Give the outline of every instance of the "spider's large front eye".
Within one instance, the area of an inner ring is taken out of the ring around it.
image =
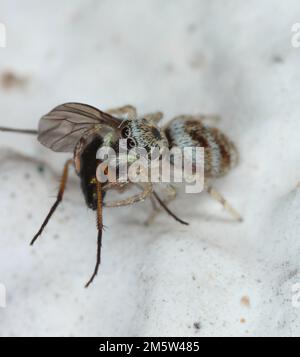
[[[128,138],[130,135],[130,131],[129,127],[125,126],[127,127],[125,127],[121,130],[121,134],[123,138]]]
[[[131,138],[128,138],[127,141],[127,145],[128,149],[131,149],[135,147],[136,145],[135,141]]]

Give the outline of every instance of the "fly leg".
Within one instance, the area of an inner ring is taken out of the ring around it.
[[[30,244],[33,245],[36,240],[42,233],[47,224],[58,206],[61,202],[62,201],[67,182],[69,165],[74,163],[73,159],[69,159],[65,164],[61,181],[58,194],[57,193],[57,198],[54,204],[51,208],[42,225],[37,233],[32,240]]]
[[[93,274],[85,286],[86,288],[91,284],[98,272],[101,261],[101,252],[102,242],[103,222],[103,206],[102,191],[101,184],[97,179],[96,183],[97,203],[97,228],[98,232],[97,241],[97,249],[96,262]]]

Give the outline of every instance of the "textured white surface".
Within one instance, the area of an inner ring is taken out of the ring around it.
[[[1,1],[0,21],[7,27],[7,48],[0,50],[0,72],[11,71],[29,79],[24,87],[0,88],[1,125],[35,128],[39,117],[57,104],[67,101],[82,101],[104,109],[130,103],[136,105],[142,113],[159,109],[165,112],[165,120],[182,113],[218,113],[222,115],[221,128],[229,134],[240,150],[241,162],[236,170],[214,184],[242,214],[245,221],[241,224],[235,223],[219,206],[205,195],[182,195],[172,205],[173,210],[191,223],[189,227],[181,226],[163,213],[149,229],[142,224],[151,210],[149,202],[126,208],[106,210],[101,272],[89,290],[82,288],[94,266],[96,247],[95,215],[85,207],[77,178],[72,175],[64,202],[33,249],[28,244],[54,200],[59,174],[66,155],[53,154],[40,146],[33,138],[1,133],[0,164],[0,280],[7,288],[7,308],[0,308],[0,332],[2,336],[25,335],[136,336],[169,335],[208,336],[300,335],[300,310],[292,306],[292,284],[300,282],[300,191],[295,188],[300,178],[299,155],[300,110],[299,103],[300,82],[299,69],[300,49],[293,48],[290,41],[292,24],[299,21],[300,1],[202,1],[196,0],[182,1],[140,0],[118,1]],[[8,147],[48,163],[42,173],[35,162],[24,160],[4,148]]]

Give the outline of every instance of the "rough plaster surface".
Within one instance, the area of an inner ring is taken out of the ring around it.
[[[1,133],[0,144],[0,280],[6,287],[6,308],[0,308],[0,336],[78,335],[83,336],[214,336],[218,335],[241,336],[300,335],[300,310],[292,305],[292,286],[300,281],[300,188],[295,188],[300,179],[299,154],[300,111],[299,102],[300,83],[299,68],[300,50],[291,46],[291,26],[299,20],[299,1],[202,1],[196,0],[182,1],[140,0],[118,1],[7,1],[1,0],[0,21],[7,27],[7,48],[0,48],[0,121],[2,125],[35,128],[40,116],[59,103],[70,101],[86,102],[104,109],[130,103],[136,105],[141,112],[163,110],[166,121],[174,115],[185,113],[219,113],[222,117],[219,127],[229,134],[240,150],[240,165],[227,176],[213,183],[244,216],[244,223],[235,223],[218,204],[204,195],[181,195],[170,207],[191,224],[187,227],[179,225],[166,215],[161,213],[154,225],[147,228],[142,224],[152,209],[148,201],[131,207],[106,210],[101,272],[89,290],[82,288],[94,268],[96,248],[95,216],[85,206],[76,176],[72,173],[64,201],[35,247],[29,247],[29,242],[54,200],[60,173],[66,155],[52,153],[38,144],[33,138]],[[38,162],[19,156],[19,152],[46,163],[41,167]],[[7,74],[8,70],[18,77],[13,80]]]

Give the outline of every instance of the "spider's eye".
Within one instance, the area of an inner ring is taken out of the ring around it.
[[[128,127],[124,127],[121,131],[121,134],[123,138],[125,138],[129,137],[130,133],[130,129]]]
[[[128,149],[131,149],[135,147],[136,145],[135,141],[131,138],[128,138],[127,141],[127,145]]]

